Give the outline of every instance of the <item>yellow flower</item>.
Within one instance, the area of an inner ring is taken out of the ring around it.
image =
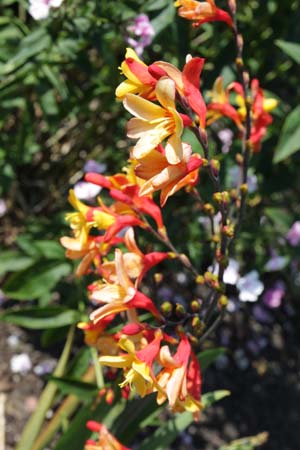
[[[140,60],[134,50],[130,48],[126,49],[125,59],[122,63],[120,68],[122,74],[124,74],[127,79],[120,84],[117,88],[115,92],[116,96],[118,100],[122,100],[128,93],[141,95],[143,97],[151,99],[155,98],[154,89],[157,80],[151,76],[151,75],[148,71],[148,66],[144,62]]]
[[[167,139],[165,151],[167,160],[171,164],[177,164],[182,160],[183,152],[181,137],[183,130],[183,122],[181,117],[175,108],[175,81],[164,77],[157,82],[155,91],[157,99],[162,106],[157,105],[147,100],[136,95],[130,94],[126,95],[124,101],[124,106],[135,118],[131,119],[128,124],[128,137],[139,140],[134,147],[132,153],[133,157],[138,160],[146,156],[152,150],[158,146],[163,141]]]
[[[128,384],[132,390],[136,392],[142,397],[153,391],[154,376],[152,372],[152,365],[158,353],[163,334],[159,329],[156,333],[155,338],[145,347],[142,350],[136,351],[134,344],[128,337],[123,336],[119,341],[119,345],[121,349],[127,352],[127,354],[123,354],[119,356],[101,356],[99,359],[100,363],[112,367],[123,368],[125,372],[125,379],[120,385],[121,389]]]

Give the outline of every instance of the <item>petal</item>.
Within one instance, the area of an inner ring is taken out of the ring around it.
[[[130,119],[127,125],[127,135],[128,137],[133,139],[137,139],[141,138],[144,134],[145,133],[151,132],[155,127],[155,125],[147,121],[139,119],[140,118],[134,118]]]
[[[165,149],[166,157],[169,163],[173,165],[175,165],[179,163],[183,158],[183,153],[182,142],[180,138],[177,134],[173,134],[168,140]]]
[[[117,99],[122,100],[127,94],[132,93],[130,94],[135,94],[139,92],[139,87],[137,84],[130,80],[125,80],[119,84],[115,91],[115,96],[116,94]]]
[[[155,92],[158,100],[165,109],[171,108],[175,109],[175,92],[176,94],[175,86],[175,82],[167,77],[160,78],[156,85]]]
[[[177,68],[173,65],[169,63],[162,61],[158,61],[154,63],[156,65],[164,70],[168,75],[175,83],[177,88],[178,89],[183,92],[183,88],[182,75],[179,69]]]
[[[133,94],[129,94],[125,96],[123,101],[124,107],[134,116],[144,120],[149,121],[160,118],[164,117],[165,113],[164,109],[157,105],[145,99]]]
[[[132,356],[130,355],[123,355],[119,356],[101,356],[99,359],[100,364],[105,365],[112,367],[121,368],[129,367],[131,364],[132,360]]]

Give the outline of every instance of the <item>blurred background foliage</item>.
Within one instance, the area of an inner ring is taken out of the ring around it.
[[[111,174],[121,169],[127,159],[129,144],[125,130],[127,116],[121,104],[115,100],[114,91],[121,79],[118,68],[124,57],[126,28],[139,12],[148,14],[156,33],[152,45],[146,48],[143,57],[146,63],[162,59],[182,67],[187,52],[207,58],[202,80],[204,94],[211,88],[216,77],[222,74],[226,84],[235,78],[234,60],[235,51],[231,33],[222,23],[206,24],[200,29],[193,29],[189,23],[177,17],[172,0],[125,0],[121,1],[67,0],[45,20],[35,21],[29,15],[27,1],[2,0],[0,6],[0,166],[0,195],[8,209],[1,219],[0,232],[1,247],[0,274],[3,292],[7,298],[3,320],[32,329],[43,330],[42,341],[46,346],[66,336],[68,326],[85,317],[86,302],[84,286],[72,277],[73,264],[66,260],[58,241],[61,235],[68,233],[64,219],[64,212],[70,209],[67,203],[68,189],[83,177],[83,167],[86,161],[92,159],[107,166],[107,173]],[[300,214],[299,196],[300,190],[300,127],[299,116],[300,84],[300,0],[285,2],[278,0],[240,0],[238,4],[238,19],[245,42],[245,60],[252,77],[257,77],[269,96],[277,97],[280,103],[260,154],[254,155],[253,164],[259,180],[259,191],[250,195],[250,205],[237,249],[245,271],[255,267],[262,273],[272,248],[285,254],[290,262],[297,259],[296,249],[287,246],[283,237]],[[206,233],[199,225],[199,212],[181,192],[168,202],[164,213],[171,237],[181,251],[189,251],[199,268],[206,269],[210,263],[209,246],[201,245]],[[300,281],[292,280],[292,272],[287,270],[281,275],[289,287],[287,296],[294,299],[298,296]],[[212,149],[220,150],[221,142],[217,135],[218,128],[211,128]],[[234,165],[238,145],[234,143],[232,153],[226,157],[225,169]],[[209,191],[204,178],[201,190],[203,198],[209,198]],[[219,1],[218,6],[226,8],[226,2]],[[177,233],[184,229],[184,239]],[[221,176],[226,180],[226,170]]]
[[[1,270],[5,294],[12,300],[39,300],[40,307],[56,302],[63,294],[65,307],[84,310],[84,294],[71,278],[71,284],[63,282],[72,272],[71,263],[66,261],[57,239],[65,232],[64,211],[69,209],[67,202],[68,189],[83,177],[83,165],[89,158],[106,165],[108,173],[114,173],[122,168],[127,158],[129,143],[125,135],[126,115],[121,104],[115,100],[114,91],[121,79],[118,68],[124,57],[126,28],[140,12],[148,14],[156,33],[152,45],[146,48],[142,58],[148,63],[161,59],[182,67],[187,53],[191,52],[207,59],[202,79],[202,88],[204,93],[211,88],[216,77],[221,73],[226,84],[235,78],[234,65],[235,52],[230,30],[221,23],[206,24],[200,29],[193,29],[188,22],[177,17],[172,2],[166,0],[98,2],[94,0],[65,2],[45,20],[35,21],[28,14],[26,1],[2,0],[0,8],[0,42],[2,50],[0,60],[0,177],[0,196],[6,201],[7,213],[1,218],[0,235],[3,247],[9,248],[1,258]],[[247,219],[237,248],[239,253],[247,254],[248,268],[255,266],[262,269],[275,238],[286,232],[299,215],[299,203],[300,177],[298,168],[299,156],[296,152],[300,146],[298,117],[300,61],[299,52],[299,0],[287,3],[271,0],[263,3],[253,0],[239,2],[239,22],[245,41],[245,58],[252,77],[258,77],[263,88],[280,101],[262,151],[253,158],[259,181],[259,192],[251,196]],[[165,215],[170,234],[181,250],[190,252],[200,268],[206,268],[210,262],[207,258],[209,247],[201,244],[206,235],[198,223],[199,212],[192,205],[192,201],[183,201],[185,193],[180,193],[167,204]],[[240,148],[234,144],[232,153],[224,158],[223,179],[234,162],[235,154]],[[211,146],[218,151],[221,144],[216,132],[212,127]],[[209,183],[204,179],[201,189],[204,198],[209,198]],[[185,241],[177,239],[179,228],[185,230]],[[39,309],[29,305],[32,314],[39,314]],[[66,325],[72,321],[71,316],[66,316]],[[175,213],[176,221],[171,220]]]
[[[188,22],[177,17],[172,2],[165,0],[98,2],[94,0],[65,2],[45,20],[35,21],[28,15],[26,1],[2,0],[0,8],[0,42],[2,50],[0,60],[0,177],[0,197],[4,198],[8,209],[1,221],[0,238],[6,247],[18,245],[23,251],[33,253],[34,240],[57,240],[59,234],[63,234],[63,211],[67,209],[67,192],[83,175],[82,169],[86,160],[93,159],[107,165],[107,174],[121,169],[127,158],[129,144],[125,136],[126,115],[121,104],[115,101],[114,90],[122,78],[119,74],[118,67],[124,56],[126,27],[139,12],[149,14],[156,33],[153,43],[145,51],[143,57],[146,62],[163,59],[182,67],[186,54],[191,52],[208,58],[201,82],[204,92],[210,89],[216,77],[222,72],[226,83],[234,79],[234,48],[231,33],[222,23],[206,24],[200,29],[193,29]],[[299,1],[283,2],[272,0],[262,3],[255,0],[239,2],[239,21],[245,40],[245,58],[252,77],[258,77],[262,86],[281,101],[261,153],[254,160],[260,183],[258,196],[254,199],[255,209],[250,212],[249,229],[256,229],[257,243],[255,250],[260,254],[262,242],[273,242],[274,233],[286,231],[300,211],[294,192],[299,194],[300,184],[298,167],[299,155],[289,156],[299,148],[298,110],[289,116],[299,103],[300,88],[298,83],[300,72],[299,44],[291,48],[291,43],[299,42]],[[199,258],[201,251],[198,222],[187,219],[189,206],[183,206],[180,193],[175,207],[182,206],[178,214],[178,225],[184,226],[193,256]],[[265,214],[271,227],[261,228],[257,218]],[[175,198],[166,209],[166,218],[173,214]],[[220,148],[220,142],[213,132],[212,144]],[[234,152],[227,160],[227,167],[234,163]],[[179,226],[173,223],[171,236]],[[64,262],[61,275],[68,271]],[[42,257],[49,258],[49,252],[45,251]],[[291,122],[283,125],[287,115]],[[20,232],[26,235],[19,239]]]

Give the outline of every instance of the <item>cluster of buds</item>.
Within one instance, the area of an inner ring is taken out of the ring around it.
[[[131,390],[142,397],[155,392],[158,405],[167,402],[173,412],[191,411],[197,420],[201,410],[201,373],[199,364],[191,345],[203,333],[214,306],[220,309],[227,307],[227,298],[224,294],[223,275],[228,259],[228,241],[234,237],[235,224],[230,222],[227,214],[231,201],[229,193],[220,189],[219,175],[220,165],[218,160],[209,158],[206,128],[214,121],[222,116],[231,118],[243,135],[249,116],[247,108],[251,104],[250,118],[252,125],[249,139],[255,152],[259,150],[261,140],[271,119],[269,112],[275,105],[274,101],[265,100],[257,80],[252,80],[250,93],[245,93],[244,86],[235,81],[224,91],[222,79],[218,78],[210,95],[212,100],[207,106],[200,91],[200,77],[205,62],[203,58],[188,56],[182,71],[168,62],[157,61],[148,66],[140,59],[133,49],[128,49],[120,69],[126,79],[116,88],[116,96],[132,116],[127,125],[127,136],[135,141],[130,153],[129,161],[123,172],[108,176],[97,173],[86,173],[85,180],[108,191],[111,201],[106,205],[100,196],[96,206],[85,205],[71,190],[69,200],[76,211],[67,215],[73,233],[73,237],[62,237],[61,242],[66,249],[67,257],[80,260],[76,272],[77,276],[94,275],[95,279],[88,287],[88,296],[95,308],[90,315],[90,322],[79,325],[85,333],[86,343],[97,348],[101,365],[108,367],[107,372],[110,378],[119,379],[119,368],[124,373],[120,385],[125,398]],[[202,208],[212,221],[215,211],[220,214],[219,234],[213,229],[215,248],[214,259],[219,265],[218,275],[207,271],[200,276],[186,255],[179,254],[169,240],[163,218],[162,210],[168,199],[181,189],[196,190],[200,168],[209,171],[214,185],[214,206],[206,202]],[[176,257],[190,270],[198,287],[204,287],[209,293],[207,302],[191,301],[189,312],[181,305],[150,298],[142,290],[142,283],[149,270],[166,260]],[[193,21],[198,26],[205,22],[222,21],[233,27],[231,14],[217,8],[213,0],[202,2],[191,0],[178,0],[179,14]],[[136,241],[140,230],[158,238],[170,251],[143,252]],[[191,145],[181,140],[186,127],[197,136],[204,153],[203,157],[193,151]],[[141,319],[140,310],[148,312],[147,323]],[[231,92],[236,93],[235,106],[231,104]],[[89,444],[88,449],[103,448],[97,444]],[[159,204],[155,202],[155,192],[160,192]]]

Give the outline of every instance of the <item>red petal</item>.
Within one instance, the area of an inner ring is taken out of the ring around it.
[[[205,60],[206,59],[197,57],[192,59],[187,63],[186,63],[183,69],[182,77],[184,86],[184,92],[190,107],[199,116],[201,127],[203,128],[205,127],[206,115],[206,106],[203,98],[200,92],[200,77]]]
[[[126,58],[125,61],[128,67],[133,74],[140,80],[142,84],[149,85],[155,85],[156,83],[156,79],[152,77],[150,73],[148,71],[148,67],[132,58]]]
[[[85,178],[85,181],[92,183],[105,188],[110,188],[112,185],[110,181],[104,176],[100,174],[96,173],[87,173],[84,178]]]

